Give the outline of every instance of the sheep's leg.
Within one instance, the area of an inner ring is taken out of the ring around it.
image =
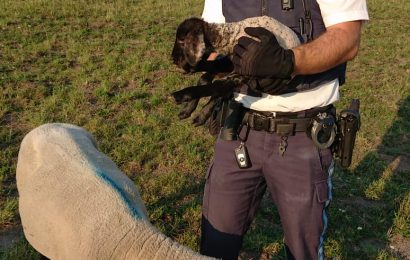
[[[196,109],[199,102],[199,99],[195,99],[186,103],[185,103],[184,107],[183,107],[178,115],[179,119],[185,119],[191,116],[191,115],[195,110]]]
[[[233,71],[234,67],[232,62],[229,57],[225,56],[224,57],[214,60],[199,61],[199,62],[195,68],[196,73],[197,72],[202,71],[214,74],[223,73],[229,73]]]
[[[196,109],[199,102],[199,98],[191,101],[187,102],[181,110],[178,116],[179,116],[180,119],[184,119],[190,117],[191,115],[195,110]],[[197,85],[200,85],[211,84],[214,77],[214,75],[210,73],[204,73],[199,79],[197,83]]]
[[[192,122],[193,122],[194,126],[200,126],[205,124],[207,120],[211,117],[212,114],[216,103],[219,97],[211,97],[209,101],[205,104],[201,110],[194,118]]]
[[[191,86],[183,89],[179,91],[173,92],[172,95],[176,103],[179,104],[183,102],[187,102],[196,99],[204,97],[212,96],[217,97],[225,97],[230,95],[234,89],[236,85],[233,81],[229,80],[218,80],[210,84],[203,85],[199,86]]]

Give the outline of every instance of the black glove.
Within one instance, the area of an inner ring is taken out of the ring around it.
[[[261,78],[276,78],[289,79],[294,69],[294,54],[292,50],[288,50],[281,47],[273,33],[262,27],[245,27],[245,32],[249,35],[259,39],[260,41],[255,40],[248,37],[243,37],[239,38],[238,42],[234,47],[234,56],[232,60],[234,64],[234,72],[243,75]]]

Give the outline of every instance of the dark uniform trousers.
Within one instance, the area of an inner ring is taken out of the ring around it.
[[[320,259],[324,257],[323,250],[323,241],[327,223],[326,208],[331,198],[331,173],[333,169],[333,159],[329,149],[318,150],[304,132],[299,132],[287,139],[288,144],[284,156],[280,155],[278,148],[282,138],[274,133],[251,130],[246,143],[252,167],[245,169],[239,169],[233,150],[239,146],[240,141],[224,141],[219,138],[216,143],[214,159],[209,168],[204,192],[201,247],[201,253],[210,256],[226,259],[237,259],[242,243],[242,239],[249,227],[259,206],[266,188],[270,191],[272,198],[278,209],[284,232],[285,245],[288,259]]]

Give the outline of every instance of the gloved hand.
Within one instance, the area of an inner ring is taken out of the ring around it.
[[[289,79],[294,69],[294,54],[292,50],[285,49],[281,47],[273,33],[262,27],[245,27],[245,32],[249,35],[259,39],[260,41],[255,40],[248,37],[241,37],[238,42],[234,47],[234,56],[232,60],[234,65],[234,73],[261,78],[276,78]]]

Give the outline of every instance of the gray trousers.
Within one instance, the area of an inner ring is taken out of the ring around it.
[[[280,156],[278,148],[281,138],[277,134],[251,130],[246,143],[252,167],[245,169],[240,169],[237,164],[233,150],[239,146],[240,141],[226,141],[217,139],[214,158],[208,170],[203,203],[203,217],[212,230],[228,236],[225,240],[229,240],[229,235],[242,237],[247,231],[254,217],[266,188],[270,191],[272,198],[278,209],[284,232],[284,237],[289,259],[320,259],[324,257],[323,248],[323,242],[327,223],[326,208],[331,198],[331,174],[333,170],[333,160],[330,150],[318,150],[304,132],[299,132],[287,139],[288,145],[284,155]],[[211,233],[202,226],[202,238],[201,245],[203,253],[207,254],[211,238],[206,237]],[[218,242],[222,251],[227,250],[230,246],[224,247],[224,239]],[[240,244],[236,252],[228,255],[237,255],[241,246]],[[215,256],[224,258],[223,254]],[[230,241],[226,241],[228,246]]]

